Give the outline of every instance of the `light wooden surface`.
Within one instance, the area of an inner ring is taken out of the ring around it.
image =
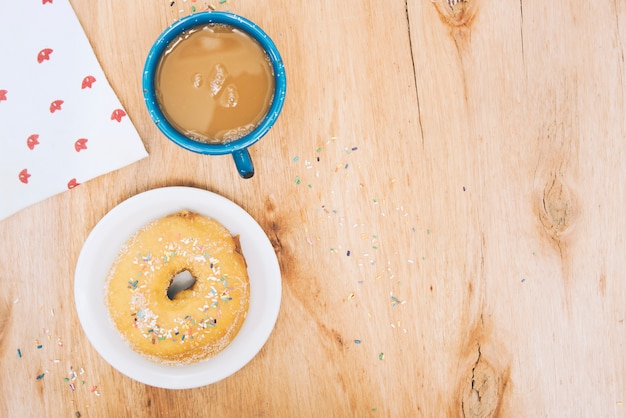
[[[0,416],[101,417],[255,417],[353,416],[358,417],[626,417],[626,101],[625,84],[626,4],[620,1],[555,2],[536,0],[287,1],[71,1],[110,81],[150,152],[149,158],[30,207],[0,223]],[[217,192],[244,207],[262,226],[276,248],[282,272],[283,300],[275,330],[261,352],[238,373],[211,386],[173,392],[144,385],[123,376],[99,357],[80,328],[73,300],[73,274],[83,242],[101,217],[126,198],[154,187],[189,185]],[[142,102],[140,76],[146,54],[156,36],[177,18],[209,6],[245,15],[266,30],[280,49],[287,69],[288,95],[282,115],[272,131],[251,150],[257,173],[251,180],[239,179],[230,157],[204,157],[185,152],[167,141],[152,123]]]

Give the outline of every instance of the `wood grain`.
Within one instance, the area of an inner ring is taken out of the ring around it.
[[[163,417],[227,416],[536,417],[626,416],[626,241],[626,168],[625,75],[626,5],[615,1],[564,3],[539,1],[445,0],[333,2],[171,1],[144,2],[71,0],[72,5],[110,81],[149,150],[150,157],[23,210],[0,223],[0,368],[0,416]],[[73,301],[73,273],[83,242],[101,217],[124,199],[151,188],[185,184],[217,192],[244,207],[263,227],[278,254],[283,279],[283,299],[277,325],[262,351],[238,373],[211,386],[174,392],[140,384],[120,374],[100,358],[81,330]],[[238,13],[258,23],[273,38],[286,62],[288,97],[278,123],[264,139],[250,149],[256,168],[255,178],[240,180],[230,157],[204,157],[183,151],[165,139],[151,121],[142,100],[140,78],[146,53],[159,33],[181,16],[211,7]]]

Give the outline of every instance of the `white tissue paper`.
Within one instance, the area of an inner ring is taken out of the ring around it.
[[[147,156],[145,148],[136,130],[106,78],[83,30],[68,0],[24,0],[3,2],[0,29],[0,220],[24,208],[51,196],[75,187],[91,179],[135,162]]]

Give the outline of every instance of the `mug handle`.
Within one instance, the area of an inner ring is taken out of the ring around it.
[[[246,147],[245,149],[238,150],[232,153],[233,158],[236,166],[239,173],[242,178],[247,179],[253,177],[254,173],[254,169],[252,161],[249,153]]]

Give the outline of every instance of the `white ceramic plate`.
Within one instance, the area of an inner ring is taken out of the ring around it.
[[[145,192],[130,198],[114,208],[99,221],[85,242],[76,265],[74,290],[76,307],[81,324],[89,340],[101,356],[118,371],[135,380],[153,386],[171,389],[182,389],[198,387],[213,383],[229,376],[243,367],[258,353],[269,337],[278,316],[281,297],[281,281],[279,265],[273,247],[262,229],[254,219],[240,207],[226,198],[205,190],[186,187],[166,187]],[[218,220],[234,235],[239,234],[241,247],[248,266],[250,282],[250,302],[247,317],[239,333],[229,346],[213,358],[192,365],[168,366],[155,363],[134,352],[124,341],[110,319],[104,301],[104,283],[112,263],[124,243],[138,230],[150,221],[184,209],[188,209]]]

